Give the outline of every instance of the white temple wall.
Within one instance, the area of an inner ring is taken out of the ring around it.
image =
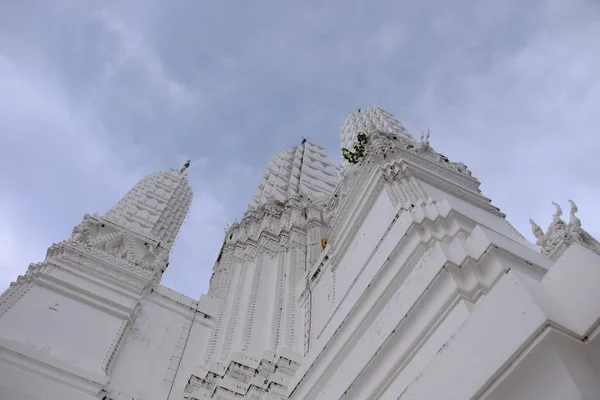
[[[337,308],[323,330],[312,343],[311,351],[290,385],[291,390],[302,378],[302,383],[292,394],[293,399],[368,398],[381,395],[380,391],[389,385],[393,386],[391,398],[396,398],[406,385],[416,378],[422,368],[468,317],[475,301],[483,289],[487,291],[505,271],[510,269],[523,270],[534,267],[525,260],[536,260],[542,258],[538,253],[486,228],[477,225],[469,236],[460,235],[449,242],[436,242],[427,252],[432,232],[444,234],[443,226],[450,230],[445,235],[454,235],[458,226],[447,201],[440,205],[434,204],[403,211],[398,207],[398,218],[394,221],[394,212],[389,216],[379,236],[377,248],[362,256],[368,262],[343,299],[335,300]],[[550,262],[545,259],[537,273],[521,279],[538,283]],[[520,258],[490,249],[507,244]],[[425,214],[430,215],[427,223],[419,223]],[[464,264],[461,270],[455,267]]]
[[[322,272],[322,275],[312,290],[311,333],[311,344],[320,338],[324,330],[340,303],[346,296],[349,290],[360,276],[365,266],[396,214],[396,209],[386,192],[382,190],[379,194],[374,204],[354,236],[344,256],[341,257],[339,264],[334,272],[329,268]]]
[[[478,301],[468,319],[439,350],[419,375],[408,384],[390,386],[383,399],[442,399],[489,398],[494,400],[520,398],[579,399],[600,399],[599,376],[592,363],[584,336],[597,325],[600,315],[598,308],[600,297],[597,291],[600,275],[597,270],[599,258],[588,250],[574,245],[565,252],[565,259],[558,261],[542,282],[534,285],[519,273],[511,271],[505,274],[485,297]],[[563,298],[565,290],[571,291],[570,298],[579,291],[578,308],[581,312],[570,310]],[[557,279],[566,273],[571,275],[570,281]],[[577,276],[570,274],[575,266],[579,269]]]
[[[321,333],[334,310],[334,301],[333,297],[334,291],[333,273],[328,268],[321,277],[317,285],[312,290],[311,327],[311,342],[314,342]]]
[[[501,381],[484,400],[525,399],[537,399],[560,400],[564,399],[583,400],[598,398],[600,381],[586,353],[586,346],[581,343],[554,330],[550,330],[543,336],[521,361],[514,366],[507,377]]]
[[[375,203],[369,212],[365,220],[356,233],[347,251],[341,259],[336,269],[336,303],[344,298],[347,292],[359,275],[392,221],[396,213],[396,209],[385,191],[381,191],[379,194]]]
[[[46,378],[39,375],[17,367],[4,362],[0,362],[0,398],[8,400],[29,400],[50,399],[73,400],[97,400],[97,396],[83,392],[55,380]]]
[[[214,320],[218,307],[218,301],[205,295],[201,295],[195,319],[192,317],[191,331],[183,353],[179,367],[173,384],[171,393],[167,400],[181,400],[184,395],[184,390],[193,371],[203,363],[205,352],[210,340]],[[180,352],[177,348],[176,355]]]
[[[93,307],[83,302],[40,286],[34,285],[0,318],[0,330],[3,338],[27,347],[36,349],[50,356],[67,362],[72,365],[95,373],[104,374],[103,365],[107,360],[108,354],[124,320],[105,311]]]
[[[410,213],[402,212],[367,265],[347,293],[345,298],[337,300],[336,309],[322,331],[316,333],[316,339],[311,342],[311,349],[305,361],[300,367],[289,387],[293,388],[303,379],[302,388],[294,393],[293,398],[305,398],[306,392],[314,383],[310,383],[332,372],[329,363],[345,349],[346,343],[358,332],[366,328],[364,320],[377,314],[372,311],[376,304],[385,304],[385,299],[380,301],[381,295],[387,288],[402,267],[409,261],[414,265],[414,259],[418,259],[423,255],[423,250],[415,249],[420,243],[419,237],[413,236],[404,237],[413,222]],[[388,258],[391,258],[384,269],[381,268]],[[394,251],[401,240],[399,251]],[[313,364],[319,356],[320,362]],[[313,306],[318,308],[318,303]],[[348,316],[352,310],[352,316]]]
[[[443,317],[436,321],[434,327],[428,332],[418,332],[418,328],[413,330],[413,334],[403,340],[404,343],[399,343],[395,346],[383,349],[381,353],[382,360],[377,361],[379,365],[367,374],[361,375],[360,382],[365,382],[367,386],[363,392],[375,394],[383,399],[390,397],[395,400],[398,396],[397,389],[406,387],[411,381],[415,379],[444,344],[450,338],[469,316],[473,306],[469,301],[462,299],[454,304]],[[376,375],[379,374],[385,377],[392,375],[391,381]],[[368,382],[369,376],[375,376],[375,382]],[[394,384],[392,390],[386,390],[390,384]],[[416,350],[416,354],[410,354],[410,350]],[[419,334],[423,335],[422,342],[420,342]],[[394,349],[398,344],[400,348]],[[357,385],[358,390],[363,389]]]
[[[380,295],[377,304],[370,312],[341,353],[343,358],[331,365],[328,378],[306,399],[355,398],[372,398],[372,393],[379,385],[379,381],[389,373],[389,367],[393,367],[396,362],[406,358],[418,348],[418,342],[427,337],[432,326],[445,320],[445,316],[457,298],[456,284],[445,269],[446,259],[442,246],[438,244],[422,256],[414,268],[404,265],[406,273],[397,275],[388,290]],[[442,340],[447,340],[466,314],[459,312],[445,330],[440,331]],[[390,349],[387,345],[392,338],[396,339]],[[365,370],[373,369],[372,373],[365,376]]]
[[[92,292],[99,296],[117,303],[133,307],[139,299],[139,297],[120,287],[116,287],[102,279],[97,278],[89,274],[78,271],[73,271],[65,269],[65,267],[52,267],[49,273],[49,275],[65,282],[78,288]]]
[[[159,285],[148,298],[144,300],[135,322],[127,334],[110,373],[111,378],[109,386],[110,396],[128,398],[141,398],[145,400],[166,400],[177,374],[182,381],[184,376],[188,378],[193,367],[201,361],[210,335],[211,325],[205,321],[204,313],[196,312],[197,302],[172,290]],[[182,359],[185,350],[187,358],[183,364]],[[184,383],[176,387],[182,390]]]

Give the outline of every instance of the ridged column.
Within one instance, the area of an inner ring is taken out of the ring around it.
[[[261,250],[256,257],[256,264],[252,287],[250,303],[246,319],[244,330],[244,339],[243,350],[247,351],[250,345],[255,317],[257,299],[261,280],[261,276],[265,258],[265,252]]]

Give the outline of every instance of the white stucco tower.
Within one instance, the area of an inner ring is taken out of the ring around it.
[[[275,382],[274,392],[285,396],[286,382],[293,374],[307,351],[304,332],[306,310],[296,301],[304,286],[307,267],[313,264],[321,251],[321,241],[326,224],[322,219],[322,204],[328,202],[338,182],[337,170],[323,148],[304,140],[300,144],[278,153],[270,160],[255,195],[241,221],[230,226],[226,233],[222,250],[215,265],[208,295],[220,300],[212,334],[205,356],[203,368],[197,370],[190,380],[188,391],[215,392],[227,391],[218,384],[227,371],[239,365],[248,366],[252,369],[241,369],[246,394],[257,396]],[[261,371],[254,381],[254,370]]]
[[[178,170],[167,170],[146,177],[137,184],[104,216],[85,215],[82,223],[74,228],[71,238],[50,247],[44,262],[31,265],[24,276],[20,276],[0,298],[0,399],[65,399],[96,398],[97,394],[109,386],[111,372],[123,346],[136,322],[142,304],[158,286],[160,279],[168,264],[169,252],[190,206],[192,192],[186,176]]]

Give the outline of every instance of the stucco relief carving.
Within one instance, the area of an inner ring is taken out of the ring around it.
[[[157,244],[114,223],[99,217],[86,214],[81,224],[75,227],[69,242],[76,247],[80,247],[82,251],[95,255],[102,254],[102,258],[107,261],[111,259],[120,263],[127,269],[140,269],[153,272],[157,277],[162,274],[168,264],[169,253],[167,249]]]
[[[389,153],[393,152],[394,146],[394,142],[398,139],[391,134],[380,131],[373,127],[371,127],[368,131],[369,140],[367,144],[367,151],[377,158],[386,159]]]
[[[563,213],[561,206],[558,203],[552,202],[556,209],[551,223],[545,233],[540,226],[530,219],[532,230],[536,239],[536,243],[540,248],[541,253],[551,259],[557,259],[572,243],[578,243],[588,248],[598,254],[600,254],[600,243],[582,228],[581,221],[576,215],[578,208],[573,200],[569,200],[570,206],[570,219],[568,225],[561,217]]]

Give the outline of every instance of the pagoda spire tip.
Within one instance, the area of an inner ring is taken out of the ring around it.
[[[189,168],[191,161],[192,160],[187,160],[183,167],[180,171],[180,173],[182,173],[188,168]]]

